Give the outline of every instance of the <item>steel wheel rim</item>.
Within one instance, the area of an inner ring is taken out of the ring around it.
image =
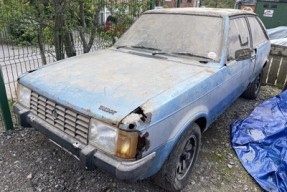
[[[194,161],[194,159],[196,155],[197,143],[197,139],[195,135],[193,135],[186,141],[185,146],[179,158],[177,163],[176,174],[177,179],[182,180],[186,175],[189,171]]]

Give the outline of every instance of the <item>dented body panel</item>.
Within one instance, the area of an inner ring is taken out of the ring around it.
[[[79,113],[120,130],[128,132],[135,132],[139,134],[136,158],[128,161],[117,158],[110,154],[105,156],[99,155],[102,149],[89,143],[85,146],[83,145],[79,156],[86,165],[92,163],[88,160],[92,157],[96,159],[93,164],[111,172],[121,179],[131,179],[129,172],[133,173],[133,179],[143,179],[153,175],[161,168],[182,134],[194,122],[198,123],[202,132],[237,98],[244,92],[248,86],[261,72],[266,62],[270,47],[268,39],[255,47],[250,44],[250,49],[254,49],[255,57],[244,59],[237,59],[230,57],[229,49],[230,43],[230,23],[231,17],[240,17],[255,16],[253,14],[235,10],[199,9],[169,9],[149,11],[144,15],[153,16],[157,17],[166,15],[191,15],[220,18],[221,27],[220,36],[220,50],[216,52],[208,50],[208,45],[201,45],[202,50],[207,49],[202,55],[194,55],[181,51],[177,53],[156,47],[147,47],[148,43],[152,45],[157,45],[157,40],[160,36],[149,41],[140,42],[138,46],[127,46],[124,39],[130,39],[129,34],[134,31],[133,26],[114,47],[94,53],[87,54],[64,60],[25,75],[18,80],[20,84],[45,97]],[[37,126],[45,133],[46,128],[37,120],[32,119],[28,109],[24,110],[17,104],[16,111],[22,116],[19,122],[28,123]],[[180,51],[180,44],[171,49]],[[134,30],[143,33],[144,28]],[[138,37],[131,34],[136,42]],[[122,165],[122,169],[118,170],[118,165]],[[251,41],[251,36],[246,39]],[[68,142],[67,147],[72,147]],[[90,124],[89,133],[92,128]],[[48,129],[53,131],[53,127]]]

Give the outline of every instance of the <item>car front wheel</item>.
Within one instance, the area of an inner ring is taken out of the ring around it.
[[[169,191],[176,191],[180,190],[186,186],[192,171],[192,167],[193,167],[198,155],[201,142],[201,132],[200,128],[197,124],[193,123],[190,128],[189,128],[183,133],[178,142],[166,161],[161,169],[153,178],[157,185]]]

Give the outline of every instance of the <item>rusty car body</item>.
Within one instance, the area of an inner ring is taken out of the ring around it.
[[[120,179],[129,180],[138,180],[153,176],[159,185],[169,190],[178,190],[183,188],[186,184],[199,151],[201,135],[216,118],[237,98],[242,95],[248,98],[255,98],[260,88],[262,70],[267,61],[267,57],[270,50],[270,43],[264,27],[255,14],[238,10],[198,8],[181,8],[153,10],[145,12],[119,40],[112,48],[63,60],[50,65],[44,66],[21,76],[18,81],[18,101],[13,107],[19,117],[19,124],[26,127],[31,126],[37,129],[78,158],[88,169],[96,166],[113,174]]]

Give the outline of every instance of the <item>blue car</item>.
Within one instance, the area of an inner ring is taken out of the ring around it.
[[[18,81],[18,100],[14,107],[14,111],[18,114],[19,124],[24,127],[34,127],[78,159],[89,169],[98,167],[113,174],[120,179],[132,181],[145,179],[152,176],[156,183],[165,189],[173,191],[182,189],[188,182],[198,155],[201,143],[201,135],[218,116],[235,100],[240,96],[250,99],[256,98],[260,89],[263,68],[267,64],[267,60],[270,49],[270,42],[263,24],[255,14],[239,10],[198,8],[179,8],[175,9],[158,9],[145,12],[111,48],[71,58],[38,68],[21,76]]]

